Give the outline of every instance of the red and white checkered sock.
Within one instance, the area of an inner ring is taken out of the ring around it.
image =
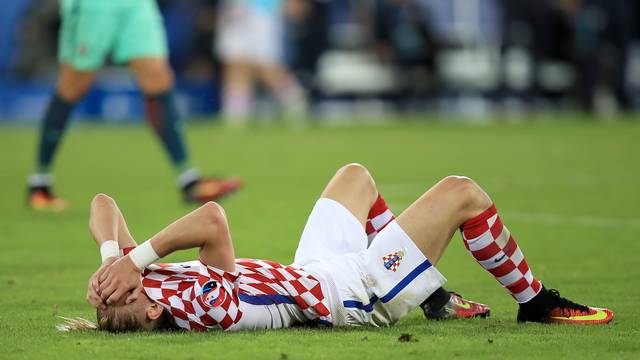
[[[370,245],[372,241],[382,229],[388,225],[391,221],[395,219],[394,215],[388,207],[384,199],[380,193],[378,193],[378,196],[375,202],[372,206],[368,214],[366,225],[366,232],[368,237],[369,245]]]
[[[469,252],[481,266],[491,273],[511,294],[518,303],[523,303],[527,302],[537,295],[542,287],[541,282],[534,277],[520,248],[498,215],[496,207],[492,205],[489,209],[464,223],[461,227],[461,231],[465,246]]]

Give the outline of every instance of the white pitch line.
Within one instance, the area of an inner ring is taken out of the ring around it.
[[[636,218],[616,218],[588,215],[569,216],[552,213],[536,213],[512,211],[505,211],[503,219],[510,219],[522,222],[537,223],[548,225],[573,225],[583,227],[610,228],[636,228],[640,229],[640,219]]]
[[[569,216],[553,213],[535,213],[515,211],[503,211],[501,216],[503,220],[507,222],[511,220],[520,222],[556,226],[565,226],[569,225],[581,227],[604,228],[629,228],[640,229],[640,218],[614,218],[589,215]],[[399,209],[400,207],[393,203],[388,202],[391,209]]]
[[[554,213],[537,213],[517,210],[515,211],[503,211],[503,218],[507,221],[511,219],[522,222],[550,225],[570,225],[582,227],[603,228],[629,228],[640,229],[640,218],[621,218],[582,214],[573,216]],[[386,197],[405,196],[416,193],[418,195],[415,190],[424,186],[415,183],[392,183],[382,185],[382,194]],[[588,177],[582,176],[580,177],[569,177],[564,180],[570,180],[574,182],[577,178],[581,178],[585,182]],[[400,209],[393,204],[388,203],[392,209]],[[495,181],[494,186],[500,186],[500,181]]]

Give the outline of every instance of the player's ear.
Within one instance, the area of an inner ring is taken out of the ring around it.
[[[164,310],[164,308],[158,304],[156,303],[152,303],[148,305],[146,309],[146,313],[147,317],[151,320],[155,320],[159,318],[162,314]]]

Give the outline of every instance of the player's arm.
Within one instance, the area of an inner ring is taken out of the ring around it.
[[[128,248],[138,246],[129,231],[121,211],[114,200],[110,197],[104,194],[97,194],[93,199],[91,203],[89,226],[90,231],[98,247],[102,249],[107,241],[115,241],[118,249]],[[119,257],[119,252],[113,251],[105,253],[105,255]],[[105,260],[103,254],[103,261]]]
[[[91,203],[89,225],[89,229],[94,240],[97,246],[100,250],[103,262],[110,258],[117,258],[119,254],[119,247],[117,242],[118,226],[119,221],[117,208],[111,198],[103,194],[98,194],[93,199]]]
[[[138,286],[141,272],[153,262],[178,250],[193,248],[200,248],[200,260],[204,263],[228,272],[235,272],[235,258],[230,234],[224,210],[217,204],[210,202],[191,212],[168,226],[125,256],[118,260],[104,272],[100,278],[100,293],[102,300],[111,303],[116,301],[130,290]]]
[[[118,259],[120,252],[120,248],[128,247],[136,245],[127,228],[121,212],[113,199],[106,195],[102,194],[97,194],[91,202],[90,211],[89,228],[93,238],[101,253],[102,263],[96,272],[90,277],[87,289],[87,294],[86,299],[92,306],[97,307],[104,306],[98,293],[99,285],[99,278],[106,269]]]
[[[235,257],[230,233],[225,213],[221,206],[213,202],[209,202],[171,224],[149,240],[149,242],[160,259],[178,250],[194,248],[199,248],[199,256],[202,263],[213,266],[219,269],[229,272],[235,272]]]

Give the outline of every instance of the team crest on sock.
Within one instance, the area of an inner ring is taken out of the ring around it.
[[[387,255],[382,258],[384,267],[388,270],[395,272],[400,265],[401,261],[402,260],[404,256],[404,252],[400,251],[398,251]]]

